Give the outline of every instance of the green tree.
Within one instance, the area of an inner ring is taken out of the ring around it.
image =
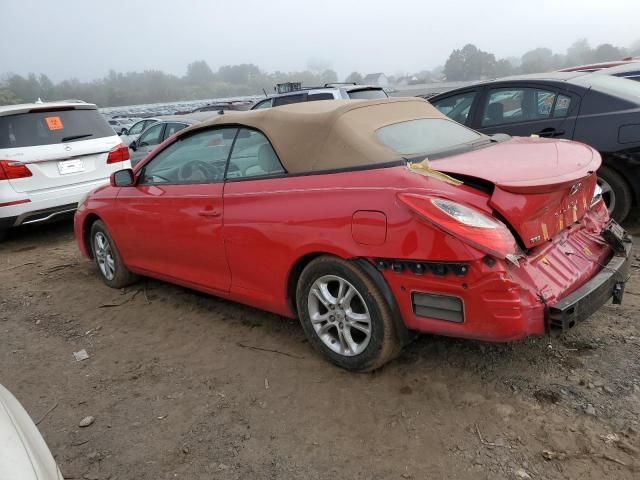
[[[215,80],[215,76],[209,65],[203,60],[190,63],[187,67],[187,72],[185,78],[186,82],[193,85],[204,85]]]
[[[521,72],[526,74],[531,73],[547,72],[554,69],[553,52],[547,48],[537,48],[527,52],[522,57]]]
[[[580,39],[573,43],[567,50],[565,66],[576,66],[585,64],[591,61],[592,50],[587,40],[585,39]]]
[[[494,55],[479,49],[474,44],[467,44],[461,49],[453,51],[444,66],[444,74],[446,79],[450,81],[464,81],[495,77],[496,69],[496,60]]]
[[[12,91],[6,88],[0,88],[0,105],[10,105],[17,104],[23,101],[17,97]]]
[[[261,75],[261,71],[256,65],[250,64],[241,64],[239,65],[229,65],[220,67],[218,71],[218,76],[220,80],[231,84],[246,84],[254,77]]]
[[[320,84],[322,85],[330,83],[334,83],[338,81],[338,77],[336,72],[334,70],[330,69],[325,69],[319,76]]]
[[[512,64],[509,60],[505,59],[501,59],[496,61],[495,70],[495,77],[503,77],[511,75],[514,73],[514,68]]]
[[[351,73],[346,77],[345,82],[351,82],[359,84],[363,84],[363,76],[358,72],[355,71]]]
[[[610,61],[619,60],[627,56],[628,52],[624,49],[614,46],[610,44],[601,44],[592,51],[590,61],[594,63]]]

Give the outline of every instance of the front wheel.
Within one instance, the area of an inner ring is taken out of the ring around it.
[[[113,241],[105,225],[102,221],[98,220],[92,224],[90,236],[91,240],[91,247],[95,263],[102,279],[104,283],[113,288],[123,288],[137,281],[138,277],[127,269],[114,242]]]
[[[378,368],[393,358],[399,353],[401,346],[395,330],[390,308],[376,284],[355,264],[335,257],[322,256],[309,263],[300,276],[296,294],[297,306],[302,326],[311,344],[321,353],[336,365],[349,370],[358,371],[368,371]]]

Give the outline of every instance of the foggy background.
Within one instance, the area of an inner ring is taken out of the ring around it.
[[[85,0],[0,0],[0,27],[4,37],[0,47],[0,88],[10,89],[16,98],[16,87],[7,84],[12,74],[28,80],[28,73],[47,76],[42,86],[21,91],[25,97],[36,91],[83,98],[108,104],[121,102],[192,98],[222,94],[255,94],[273,81],[290,79],[284,73],[306,71],[316,75],[301,78],[308,81],[343,80],[352,73],[384,72],[393,81],[405,77],[410,81],[443,79],[442,70],[453,51],[470,44],[506,63],[464,76],[481,78],[519,72],[524,54],[541,46],[550,49],[541,56],[564,55],[579,40],[592,49],[604,44],[617,49],[600,52],[594,59],[625,54],[640,54],[640,32],[637,28],[640,8],[639,0],[536,0],[503,0],[430,2],[399,0],[391,2],[326,1],[322,2],[236,0],[232,1],[170,0],[89,1]],[[129,96],[134,83],[117,80],[115,73],[146,72],[167,74],[159,82],[167,85],[147,99]],[[255,67],[232,77],[216,76],[220,67],[243,64],[255,66],[265,78],[258,81]],[[207,66],[199,83],[177,86],[189,74],[188,65],[196,61]],[[102,87],[120,90],[106,98],[78,83],[102,80]],[[542,62],[539,68],[550,69],[566,66],[567,59]],[[74,80],[55,91],[48,85]],[[245,81],[247,88],[232,88],[238,79]],[[575,60],[589,60],[592,55],[578,55]]]

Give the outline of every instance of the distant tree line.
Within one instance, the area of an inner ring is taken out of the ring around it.
[[[271,93],[275,84],[290,81],[298,81],[306,85],[320,85],[338,81],[337,74],[321,61],[311,62],[307,70],[296,72],[265,72],[253,64],[226,65],[214,72],[204,60],[189,64],[185,75],[181,77],[156,70],[122,73],[111,71],[104,78],[87,82],[71,79],[54,84],[45,74],[30,73],[26,76],[11,73],[0,80],[0,105],[35,101],[38,97],[44,100],[81,99],[103,107],[261,94],[263,90]],[[616,60],[629,56],[640,56],[640,40],[628,48],[604,44],[592,48],[585,39],[576,41],[564,54],[554,53],[550,48],[539,48],[526,52],[519,58],[497,59],[494,54],[483,51],[471,43],[454,50],[443,66],[409,75],[389,77],[390,82],[399,85],[425,83],[440,81],[465,81],[499,77],[513,74],[551,71],[570,66]],[[358,72],[351,72],[344,81],[362,83],[363,75]]]
[[[472,44],[467,44],[463,48],[454,50],[449,57],[442,70],[441,74],[442,78],[448,81],[463,81],[502,77],[508,75],[534,73],[551,71],[573,66],[617,60],[630,56],[640,56],[640,40],[629,48],[614,46],[610,44],[601,44],[593,49],[585,38],[572,43],[565,54],[554,53],[550,48],[536,48],[525,53],[519,58],[497,59],[494,54],[483,51]]]
[[[181,77],[156,70],[148,70],[141,72],[118,73],[112,70],[102,79],[86,82],[75,79],[65,80],[55,84],[44,74],[31,73],[26,76],[10,74],[0,81],[0,105],[32,102],[39,98],[46,100],[81,99],[103,107],[200,99],[262,94],[263,89],[267,92],[272,92],[275,84],[290,81],[300,81],[307,85],[324,85],[338,80],[337,74],[331,69],[319,71],[281,72],[265,73],[253,64],[230,65],[220,67],[217,72],[213,71],[205,61],[197,61],[188,65],[186,74]]]

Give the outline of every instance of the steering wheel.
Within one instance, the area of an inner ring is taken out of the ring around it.
[[[219,177],[217,169],[204,161],[198,160],[193,160],[180,167],[178,175],[181,180],[196,180],[199,178],[194,178],[194,170],[197,170],[202,180],[206,181],[218,178]]]

